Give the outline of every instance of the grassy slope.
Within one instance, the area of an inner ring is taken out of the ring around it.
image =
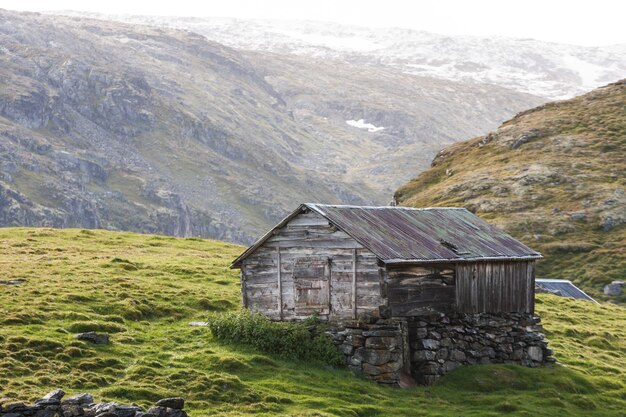
[[[623,154],[626,147],[626,82],[622,81],[571,100],[551,103],[523,113],[506,122],[496,131],[488,135],[453,145],[440,152],[430,168],[398,190],[396,196],[401,205],[416,206],[464,206],[490,221],[498,224],[510,233],[544,254],[546,259],[539,263],[539,276],[573,279],[599,298],[602,286],[612,280],[623,279],[626,272],[626,161]],[[603,227],[609,217],[613,219],[613,228],[605,231]],[[511,146],[524,135],[530,139],[519,146]],[[571,216],[585,215],[582,220]],[[626,294],[620,300],[626,302]]]
[[[188,399],[188,409],[193,417],[205,415],[396,416],[478,416],[507,414],[520,416],[589,415],[624,415],[626,400],[626,308],[605,304],[600,306],[541,294],[537,306],[558,359],[567,366],[548,369],[529,369],[516,366],[479,366],[457,370],[434,387],[403,390],[382,387],[351,375],[348,371],[328,368],[320,364],[284,360],[239,347],[215,343],[205,328],[189,327],[187,322],[206,319],[210,312],[238,308],[239,288],[237,273],[226,268],[242,247],[211,241],[98,231],[18,228],[0,230],[0,279],[24,279],[23,285],[0,287],[0,398],[6,396],[32,400],[56,386],[72,392],[91,391],[99,398],[147,405],[159,397],[181,395]],[[111,331],[113,344],[106,346],[93,346],[73,339],[73,332],[90,329]]]

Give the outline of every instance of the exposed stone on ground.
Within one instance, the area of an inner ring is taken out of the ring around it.
[[[81,393],[73,396],[69,397],[64,400],[63,400],[62,404],[71,404],[82,405],[94,403],[94,398],[92,394],[86,393]]]
[[[512,142],[510,146],[512,149],[516,149],[533,139],[538,138],[542,133],[541,131],[536,129],[532,129],[524,133],[518,137]]]
[[[57,389],[49,393],[30,406],[22,402],[4,402],[0,407],[0,417],[152,417],[187,417],[187,413],[182,409],[184,405],[184,399],[180,397],[173,397],[160,400],[146,412],[136,405],[125,405],[112,402],[94,403],[94,398],[91,394],[85,393],[78,394],[61,401],[65,394],[63,390]]]
[[[76,339],[83,340],[90,342],[94,344],[109,344],[109,335],[105,333],[97,333],[92,331],[90,332],[80,333],[76,335]]]
[[[569,216],[572,220],[581,221],[586,219],[586,215],[585,213],[577,212],[578,213],[573,213]]]
[[[625,282],[623,281],[613,281],[612,283],[608,284],[604,287],[604,293],[605,295],[614,296],[618,296],[622,293]]]
[[[101,417],[105,414],[112,414],[107,417],[134,417],[136,413],[141,411],[141,408],[137,406],[126,406],[118,404],[114,402],[108,403],[101,403],[93,405],[84,411],[87,417],[95,416],[93,417]]]
[[[61,401],[61,398],[65,395],[64,391],[60,389],[56,389],[47,394],[43,397],[35,402],[35,405],[42,406],[56,405],[60,405]]]
[[[179,409],[179,410],[184,408],[184,399],[180,397],[174,397],[170,398],[167,398],[159,400],[156,404],[156,406],[170,408],[175,409]]]

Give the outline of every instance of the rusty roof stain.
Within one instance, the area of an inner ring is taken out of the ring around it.
[[[231,267],[238,267],[241,261],[265,242],[271,236],[273,231],[282,227],[301,212],[311,210],[318,213],[376,255],[380,261],[388,265],[399,264],[445,262],[460,262],[490,260],[511,260],[538,259],[542,257],[540,253],[533,250],[504,232],[463,208],[414,208],[386,206],[381,207],[311,204],[303,204],[249,248],[232,263]]]

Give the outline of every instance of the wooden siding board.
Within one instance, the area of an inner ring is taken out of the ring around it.
[[[464,264],[457,264],[456,307],[458,311],[469,313],[488,312],[532,312],[534,295],[534,261],[515,261],[511,262],[485,262],[472,265]]]
[[[527,313],[534,313],[535,293],[534,291],[535,287],[536,276],[535,270],[536,266],[534,262],[528,262],[527,278],[527,287],[528,291],[527,296]]]
[[[269,241],[264,244],[268,247],[274,247],[289,248],[293,247],[314,248],[326,248],[330,249],[343,248],[350,249],[363,248],[362,245],[353,240],[347,239],[338,239],[336,240],[331,237],[324,238],[315,238],[307,239],[304,243],[301,239],[295,238],[287,239],[285,240]]]
[[[452,309],[455,303],[455,295],[456,287],[454,283],[454,271],[446,266],[433,266],[428,268],[422,267],[395,268],[387,271],[386,279],[387,283],[386,293],[389,307],[393,316],[415,316],[434,311],[446,312]]]
[[[277,269],[276,267],[277,275],[278,297],[278,302],[279,316],[282,321],[283,318],[283,301],[282,278],[282,272],[281,255],[280,248],[277,248]]]

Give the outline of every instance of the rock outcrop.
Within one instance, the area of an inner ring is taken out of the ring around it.
[[[604,289],[603,290],[605,295],[616,297],[622,294],[625,283],[624,281],[613,281],[612,283],[605,285]]]
[[[77,339],[86,341],[95,344],[109,344],[109,335],[102,333],[98,333],[91,331],[93,332],[86,332],[77,334],[76,337]]]
[[[60,389],[56,389],[30,405],[20,402],[14,402],[4,398],[0,404],[0,417],[187,417],[187,413],[183,410],[184,406],[184,399],[179,397],[161,399],[152,407],[144,412],[141,407],[134,405],[125,405],[114,402],[106,402],[96,403],[93,396],[88,393],[82,393],[63,399],[65,392]]]

